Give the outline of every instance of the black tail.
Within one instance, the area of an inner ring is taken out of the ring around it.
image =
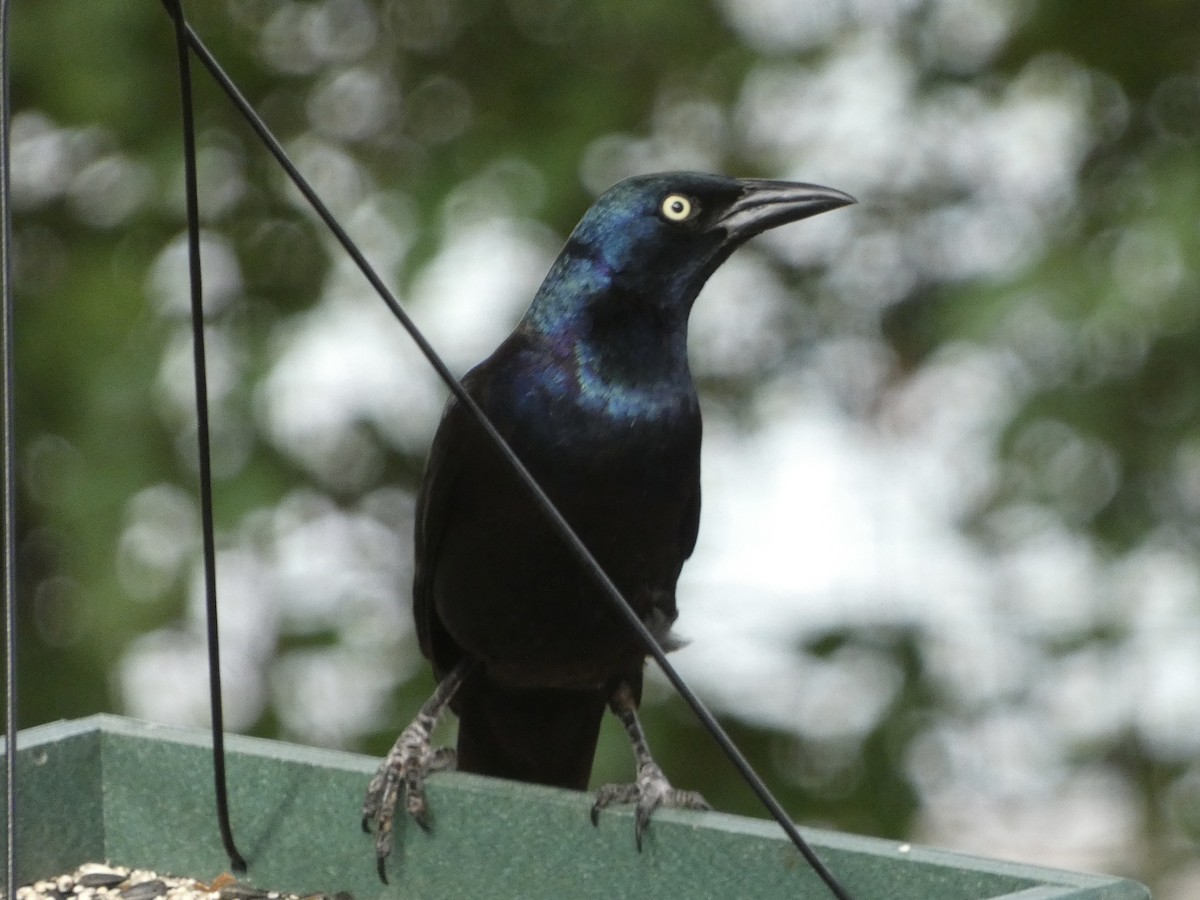
[[[520,781],[585,790],[589,779],[606,701],[603,693],[547,689],[515,690],[502,687],[480,673],[464,682],[453,704],[459,717],[456,766],[459,770]]]

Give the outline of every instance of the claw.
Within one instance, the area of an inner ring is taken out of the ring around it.
[[[368,785],[362,808],[362,827],[369,834],[374,822],[377,866],[385,884],[384,867],[391,850],[395,811],[402,789],[405,796],[405,809],[425,832],[430,832],[430,819],[424,784],[428,775],[453,766],[454,752],[451,748],[435,748],[431,746],[429,729],[419,719],[404,730]]]
[[[637,852],[641,852],[645,830],[654,812],[660,808],[707,810],[712,808],[698,792],[678,790],[672,787],[660,768],[652,761],[639,767],[637,782],[630,784],[610,784],[602,786],[598,792],[590,813],[592,825],[598,825],[600,811],[610,805],[636,803],[634,836]]]
[[[598,825],[600,811],[610,805],[636,803],[634,838],[637,851],[641,853],[644,834],[652,814],[661,807],[698,810],[711,810],[710,806],[698,792],[683,791],[673,788],[658,765],[653,761],[636,710],[637,705],[634,693],[628,682],[621,682],[609,698],[610,707],[620,720],[630,739],[637,766],[636,781],[632,784],[609,784],[600,788],[591,810],[591,820],[594,826]]]
[[[452,748],[434,748],[431,744],[431,734],[440,715],[472,667],[470,662],[462,662],[444,679],[410,725],[402,732],[368,784],[362,807],[362,829],[368,834],[375,825],[375,846],[377,870],[381,881],[387,885],[386,861],[391,852],[394,817],[401,790],[405,796],[405,809],[425,832],[430,832],[429,810],[425,797],[425,779],[431,774],[453,767],[456,753]]]

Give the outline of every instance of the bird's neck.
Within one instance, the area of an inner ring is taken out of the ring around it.
[[[695,394],[687,359],[687,313],[691,302],[664,293],[671,285],[643,285],[610,269],[601,256],[570,245],[552,269],[521,324],[521,329],[552,350],[560,365],[572,370],[576,403],[586,407],[603,407],[607,414],[621,417],[654,418],[680,406],[693,406]]]

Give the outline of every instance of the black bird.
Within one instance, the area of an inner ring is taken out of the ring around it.
[[[688,364],[686,334],[691,306],[708,277],[742,242],[767,229],[851,204],[848,194],[815,185],[680,172],[630,178],[605,191],[579,222],[517,327],[492,355],[464,376],[463,384],[665,649],[673,647],[677,578],[696,541],[699,518],[700,411]],[[646,650],[547,520],[468,410],[452,398],[437,429],[417,505],[413,606],[420,646],[439,679],[438,689],[399,738],[368,788],[362,824],[375,823],[381,878],[396,804],[403,788],[408,811],[426,828],[425,775],[453,763],[454,751],[431,748],[430,732],[447,704],[459,717],[457,769],[517,780],[585,790],[606,704],[620,718],[633,744],[638,772],[635,784],[601,788],[592,816],[609,803],[637,802],[637,846],[647,819],[659,805],[707,808],[698,794],[674,790],[650,756],[637,716]]]

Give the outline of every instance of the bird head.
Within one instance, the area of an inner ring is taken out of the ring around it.
[[[693,172],[669,172],[628,178],[611,187],[594,202],[574,230],[529,313],[543,325],[560,324],[596,306],[644,310],[672,329],[685,322],[693,302],[706,280],[736,248],[765,230],[854,203],[853,197],[839,191],[810,184],[757,179],[739,179]]]

